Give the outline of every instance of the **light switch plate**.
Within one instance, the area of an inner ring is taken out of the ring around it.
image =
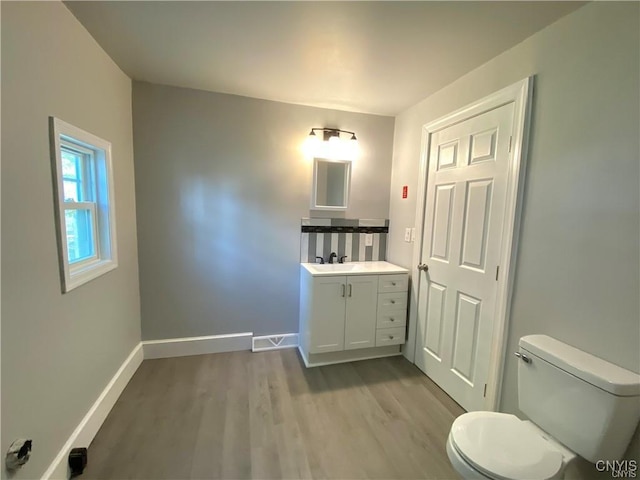
[[[416,230],[415,228],[411,228],[411,242],[415,242],[416,234]]]
[[[404,241],[406,242],[410,242],[411,240],[411,228],[405,228]]]
[[[365,234],[365,246],[373,246],[373,234]]]

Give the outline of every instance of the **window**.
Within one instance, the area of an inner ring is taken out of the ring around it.
[[[63,294],[117,267],[117,256],[115,226],[115,214],[110,143],[58,119],[51,117],[52,157],[56,174],[55,186],[57,205],[57,229]]]

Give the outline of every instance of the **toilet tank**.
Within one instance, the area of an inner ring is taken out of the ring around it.
[[[545,335],[531,335],[520,338],[519,352],[523,357],[518,363],[518,394],[520,410],[542,429],[574,452],[593,463],[599,460],[619,460],[625,451],[640,419],[640,375],[610,363]]]

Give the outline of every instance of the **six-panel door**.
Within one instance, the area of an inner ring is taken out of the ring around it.
[[[495,311],[498,271],[501,249],[500,238],[503,226],[514,107],[511,103],[456,124],[432,134],[429,145],[429,169],[427,181],[425,227],[423,233],[423,246],[420,263],[429,265],[428,272],[423,273],[419,284],[416,365],[467,411],[486,409],[484,398],[488,375]]]

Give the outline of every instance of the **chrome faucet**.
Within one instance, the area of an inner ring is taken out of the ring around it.
[[[329,257],[328,259],[328,263],[331,264],[335,263],[334,262],[334,259],[337,258],[337,254],[334,252],[332,252]]]

